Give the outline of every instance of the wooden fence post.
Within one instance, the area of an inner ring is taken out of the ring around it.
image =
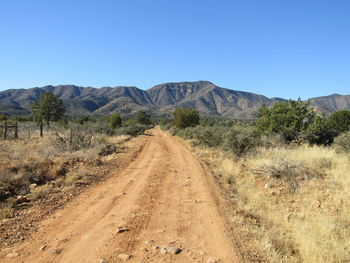
[[[4,126],[4,131],[3,138],[6,139],[7,137],[7,121],[5,121]]]
[[[18,124],[16,120],[14,127],[15,129],[15,139],[18,139]]]
[[[43,125],[44,124],[40,123],[40,137],[43,137]]]

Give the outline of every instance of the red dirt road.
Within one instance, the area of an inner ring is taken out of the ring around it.
[[[88,189],[63,209],[57,212],[49,219],[41,223],[40,231],[32,235],[30,240],[7,251],[0,252],[0,262],[65,262],[69,263],[110,262],[206,262],[216,258],[221,262],[234,263],[239,261],[235,255],[232,243],[226,232],[224,222],[212,195],[212,191],[206,176],[206,172],[192,154],[180,143],[157,127],[150,131],[147,142],[139,156],[125,169],[101,183]],[[178,254],[162,254],[159,248],[167,245],[183,250]],[[121,233],[116,233],[119,227],[126,227],[129,231]],[[130,260],[123,260],[121,254],[131,255]],[[10,253],[15,253],[13,258]]]

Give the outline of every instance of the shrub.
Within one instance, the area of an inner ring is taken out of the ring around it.
[[[339,133],[348,131],[350,128],[350,111],[346,110],[342,110],[340,111],[334,112],[329,118],[329,120],[334,129],[339,132]]]
[[[137,124],[133,125],[124,127],[121,128],[116,131],[117,135],[129,135],[133,137],[144,134],[145,130],[149,129],[151,127],[144,125]]]
[[[52,142],[57,145],[63,145],[67,146],[71,149],[74,150],[78,150],[82,148],[90,147],[92,143],[94,132],[92,129],[82,125],[78,124],[72,124],[69,129],[64,131],[60,131],[56,129],[56,131],[53,131],[51,138]]]
[[[108,120],[112,129],[114,129],[121,126],[122,122],[122,120],[119,114],[113,114],[109,116]]]
[[[171,126],[168,131],[169,131],[169,132],[172,136],[177,135],[177,134],[179,130],[180,129],[175,126]]]
[[[262,134],[281,134],[288,143],[294,140],[299,140],[300,136],[306,131],[308,126],[312,123],[315,115],[311,110],[308,103],[305,103],[299,100],[297,101],[290,100],[285,102],[278,102],[270,108],[264,107],[259,108],[259,118],[257,121],[257,126]]]
[[[249,127],[235,127],[225,134],[224,135],[222,145],[223,143],[222,148],[225,150],[231,151],[239,157],[250,151],[251,151],[255,148],[260,145],[260,136],[258,132],[254,129]]]
[[[197,141],[197,143],[207,146],[212,147],[218,147],[222,146],[223,140],[224,137],[227,132],[227,128],[221,127],[206,127],[198,126],[193,136]]]
[[[79,117],[74,120],[80,124],[83,124],[87,122],[91,121],[91,117],[87,116],[81,116],[83,117]]]
[[[183,129],[187,127],[193,127],[199,124],[199,122],[200,118],[198,113],[196,110],[189,108],[177,108],[174,112],[174,125],[179,128]]]
[[[343,133],[339,135],[339,136],[335,138],[334,142],[334,146],[337,151],[342,152],[350,152],[350,131]]]
[[[329,120],[319,117],[315,117],[314,121],[313,122],[308,128],[306,132],[306,136],[305,137],[310,144],[323,145],[328,145],[332,144],[334,139],[337,135],[338,133],[331,122]]]
[[[144,125],[151,125],[152,123],[149,115],[144,111],[138,111],[135,116],[134,119],[136,123]]]
[[[173,126],[171,122],[166,122],[168,123],[161,123],[160,127],[162,128],[160,129],[167,130],[171,130],[169,129],[173,127]]]
[[[39,186],[35,188],[31,191],[31,199],[34,201],[38,200],[44,197],[52,191],[52,186],[49,184],[44,184],[46,185]]]

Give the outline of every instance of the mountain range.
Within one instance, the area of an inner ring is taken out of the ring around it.
[[[24,115],[29,114],[30,105],[39,98],[42,92],[51,92],[63,100],[66,110],[66,115],[71,116],[91,115],[100,116],[115,113],[120,113],[126,115],[130,115],[140,110],[144,110],[154,115],[169,115],[177,107],[190,107],[196,109],[203,115],[217,117],[224,117],[242,119],[250,119],[256,117],[257,110],[263,105],[270,106],[277,102],[286,100],[281,98],[268,98],[265,96],[252,93],[228,89],[219,87],[208,81],[198,81],[194,82],[186,82],[168,83],[157,85],[147,90],[142,90],[132,86],[102,87],[103,88],[83,87],[72,85],[46,86],[27,89],[11,89],[0,92],[0,112],[12,115]],[[335,94],[328,96],[311,98],[310,103],[317,111],[329,114],[335,111],[343,109],[350,110],[350,95],[342,95]]]

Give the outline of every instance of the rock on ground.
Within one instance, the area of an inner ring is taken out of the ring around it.
[[[160,248],[160,253],[165,254],[169,253],[170,254],[179,254],[182,250],[179,248],[167,245],[168,246],[164,246]]]

